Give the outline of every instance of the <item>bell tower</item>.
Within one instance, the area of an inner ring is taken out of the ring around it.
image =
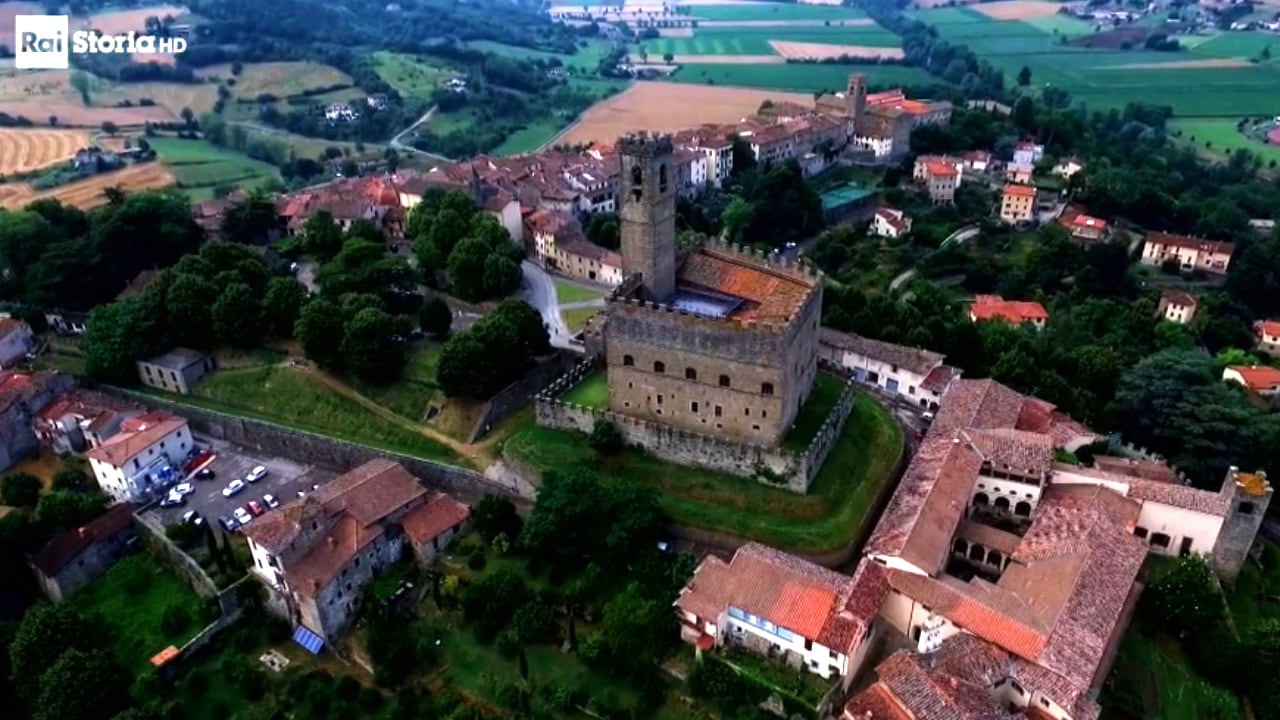
[[[851,73],[848,79],[848,85],[846,93],[846,101],[848,105],[848,111],[855,123],[860,121],[865,111],[867,91],[866,76],[860,73]]]
[[[624,276],[640,275],[647,299],[663,302],[670,298],[675,289],[675,214],[677,181],[671,137],[666,135],[637,134],[619,138],[616,147],[621,166],[617,192],[621,225],[620,232]]]

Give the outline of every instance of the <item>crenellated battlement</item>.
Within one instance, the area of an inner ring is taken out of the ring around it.
[[[703,249],[736,259],[769,268],[771,270],[805,283],[815,285],[820,284],[823,278],[823,273],[805,259],[794,260],[782,254],[774,255],[758,248],[732,243],[715,238],[704,241]]]
[[[618,139],[615,146],[619,154],[647,158],[654,158],[672,155],[675,151],[671,135],[645,132],[639,132],[626,135]]]

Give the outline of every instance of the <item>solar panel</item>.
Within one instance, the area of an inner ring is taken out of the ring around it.
[[[319,654],[323,647],[324,641],[316,634],[304,627],[299,626],[293,635],[293,640],[302,647],[312,654]]]

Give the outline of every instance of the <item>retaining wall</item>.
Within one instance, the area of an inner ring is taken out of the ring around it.
[[[483,411],[470,432],[468,442],[473,443],[487,435],[493,426],[525,405],[539,390],[570,370],[579,359],[577,355],[567,351],[559,350],[539,360],[536,365],[520,378],[497,393],[486,402]]]

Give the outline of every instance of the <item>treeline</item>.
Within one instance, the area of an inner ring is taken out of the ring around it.
[[[955,45],[938,37],[936,29],[906,15],[899,0],[857,0],[856,5],[867,13],[876,23],[901,37],[905,64],[919,67],[960,87],[969,98],[1000,98],[1006,93],[1003,72],[978,57],[964,45]]]

